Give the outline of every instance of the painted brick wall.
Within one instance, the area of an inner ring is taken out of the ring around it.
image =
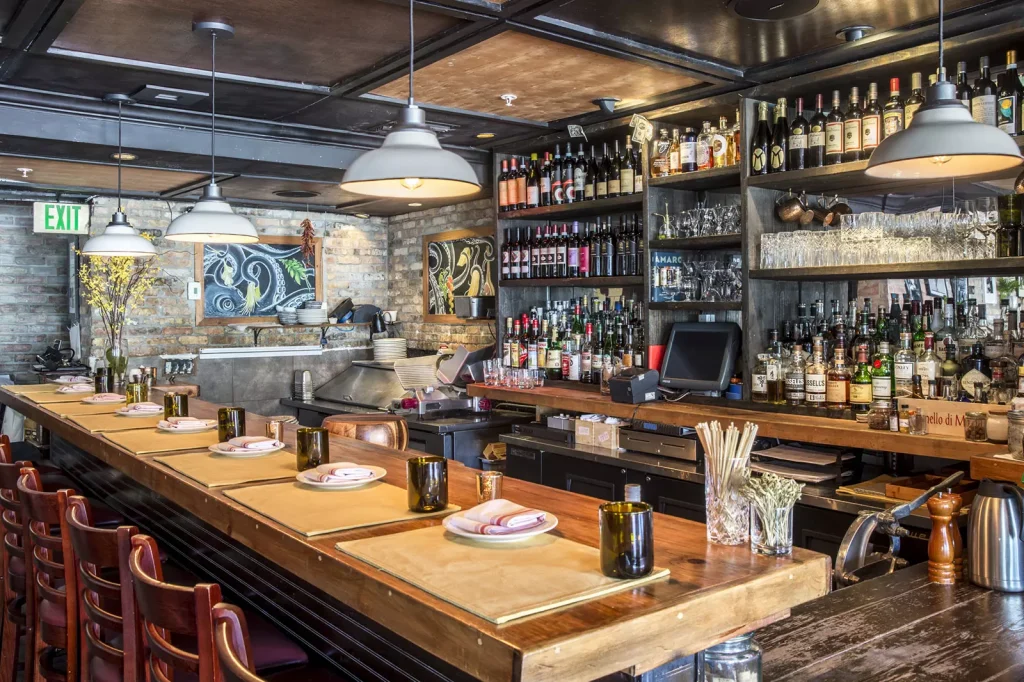
[[[32,204],[0,202],[0,374],[10,374],[28,371],[36,355],[55,339],[61,339],[67,344],[70,320],[66,295],[68,284],[68,238],[32,233]]]
[[[126,332],[130,357],[137,358],[165,353],[196,352],[200,347],[252,345],[252,334],[238,332],[225,326],[195,326],[195,302],[186,299],[186,284],[194,278],[194,250],[192,246],[159,239],[157,263],[161,269],[159,283],[140,307],[128,315],[134,322]],[[387,220],[383,218],[360,219],[348,216],[315,213],[310,216],[317,229],[317,236],[324,238],[324,268],[326,275],[326,303],[331,308],[344,297],[351,297],[355,303],[370,303],[384,307],[388,297],[387,274]],[[236,207],[236,212],[249,218],[262,235],[299,236],[306,213],[275,209]],[[173,216],[178,216],[188,203],[141,200],[132,200],[125,205],[129,221],[137,228],[165,231]],[[259,345],[307,345],[317,343],[319,330],[303,331],[289,330],[280,332],[263,332]],[[331,330],[329,347],[354,347],[368,345],[369,335],[365,326],[349,331]],[[92,232],[100,232],[115,209],[116,199],[105,197],[96,200],[93,212]],[[101,356],[105,347],[103,329],[98,317],[93,314],[91,355]]]
[[[492,324],[443,324],[423,322],[423,235],[452,230],[495,225],[493,203],[489,198],[475,201],[391,217],[389,221],[389,238],[390,276],[388,280],[389,296],[389,309],[398,311],[399,319],[398,332],[409,340],[410,347],[435,351],[440,342],[449,341],[471,345],[486,345],[494,342]]]

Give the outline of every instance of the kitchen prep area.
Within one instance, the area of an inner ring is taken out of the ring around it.
[[[0,594],[0,682],[384,682],[1024,681],[1024,154],[1024,4],[1016,0],[681,0],[672,4],[613,0],[184,0],[0,0]]]

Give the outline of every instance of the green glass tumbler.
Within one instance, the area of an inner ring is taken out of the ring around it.
[[[303,427],[296,430],[296,442],[297,470],[301,472],[324,464],[329,463],[329,435],[326,429],[319,427]]]
[[[246,435],[245,421],[245,412],[244,408],[236,407],[224,407],[218,409],[218,434],[219,442],[226,442],[234,438],[241,437]]]
[[[414,512],[427,513],[444,510],[448,504],[447,459],[437,456],[419,456],[407,459],[407,495],[409,509]]]
[[[639,502],[613,502],[602,504],[599,511],[600,523],[600,560],[602,573],[608,577],[624,579],[632,579],[644,577],[652,572],[654,565],[653,516],[651,504]]]
[[[168,392],[164,394],[164,414],[165,420],[174,417],[184,417],[188,416],[188,395],[184,393]]]
[[[148,401],[149,395],[148,386],[143,382],[129,382],[125,387],[126,404],[129,405]]]

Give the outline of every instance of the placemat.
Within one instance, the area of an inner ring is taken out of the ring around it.
[[[100,404],[70,403],[52,403],[43,406],[44,408],[57,414],[62,417],[68,417],[80,415],[112,414],[118,409],[124,406],[121,404]]]
[[[153,429],[164,418],[162,413],[144,417],[128,417],[112,413],[84,415],[74,415],[69,417],[70,421],[78,424],[91,432],[111,432],[141,429]]]
[[[3,385],[2,388],[12,393],[20,395],[31,393],[54,393],[62,384],[50,383],[44,383],[40,384],[17,384]]]
[[[40,404],[55,403],[82,403],[83,399],[90,397],[93,393],[67,393],[45,392],[32,393],[24,394],[23,397]],[[117,407],[123,406],[124,402],[114,405]]]
[[[217,444],[219,440],[217,430],[190,434],[175,434],[163,433],[154,428],[150,429],[125,431],[104,434],[105,438],[137,455],[154,454],[177,451],[206,449],[211,445]]]
[[[250,459],[232,458],[210,452],[204,452],[159,456],[153,459],[207,487],[217,487],[287,478],[294,479],[297,473],[296,454],[282,450],[262,457]]]
[[[321,490],[304,486],[296,482],[262,485],[227,491],[223,494],[307,537],[368,526],[446,515],[460,510],[459,506],[451,505],[443,511],[432,513],[417,513],[409,511],[406,490],[378,481],[353,490]]]
[[[339,543],[335,546],[340,550],[475,615],[497,624],[633,588],[638,585],[663,578],[669,574],[669,569],[655,568],[651,575],[635,580],[620,580],[604,576],[600,569],[599,550],[549,533],[514,543],[484,543],[452,536],[439,525],[400,533]]]

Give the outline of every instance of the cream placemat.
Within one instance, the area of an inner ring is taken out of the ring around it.
[[[155,460],[194,480],[207,487],[215,487],[288,478],[294,479],[297,473],[296,454],[283,450],[261,457],[249,459],[232,458],[210,452],[202,452],[154,457]]]
[[[340,550],[475,615],[497,624],[633,588],[641,584],[663,578],[669,574],[668,569],[655,568],[651,575],[635,580],[620,580],[604,576],[600,569],[599,550],[549,533],[516,543],[484,543],[452,536],[439,525],[400,533],[339,543],[335,546]]]
[[[124,431],[104,434],[105,438],[137,455],[153,454],[178,451],[206,449],[210,446],[219,443],[217,430],[199,433],[179,433],[171,434],[161,432],[154,428],[152,429]]]
[[[32,393],[53,393],[62,385],[54,383],[45,383],[41,384],[27,384],[5,385],[1,388],[15,394],[20,395]]]
[[[257,486],[227,491],[225,495],[307,537],[356,528],[445,515],[458,511],[460,507],[453,505],[438,513],[417,513],[409,511],[406,490],[378,481],[356,489],[339,491],[320,490],[301,485],[297,482],[292,482]]]
[[[53,403],[42,406],[46,409],[56,413],[62,417],[68,417],[80,415],[113,414],[118,409],[124,406],[121,404],[98,404],[72,403]]]
[[[24,394],[23,397],[40,404],[55,403],[82,403],[82,400],[91,396],[91,393],[68,393],[42,392],[40,393],[32,393]],[[125,403],[121,403],[114,406],[121,406]]]
[[[164,418],[162,413],[143,417],[129,417],[111,413],[106,414],[84,415],[74,415],[69,417],[70,421],[78,424],[91,432],[111,432],[141,429],[153,429]]]

